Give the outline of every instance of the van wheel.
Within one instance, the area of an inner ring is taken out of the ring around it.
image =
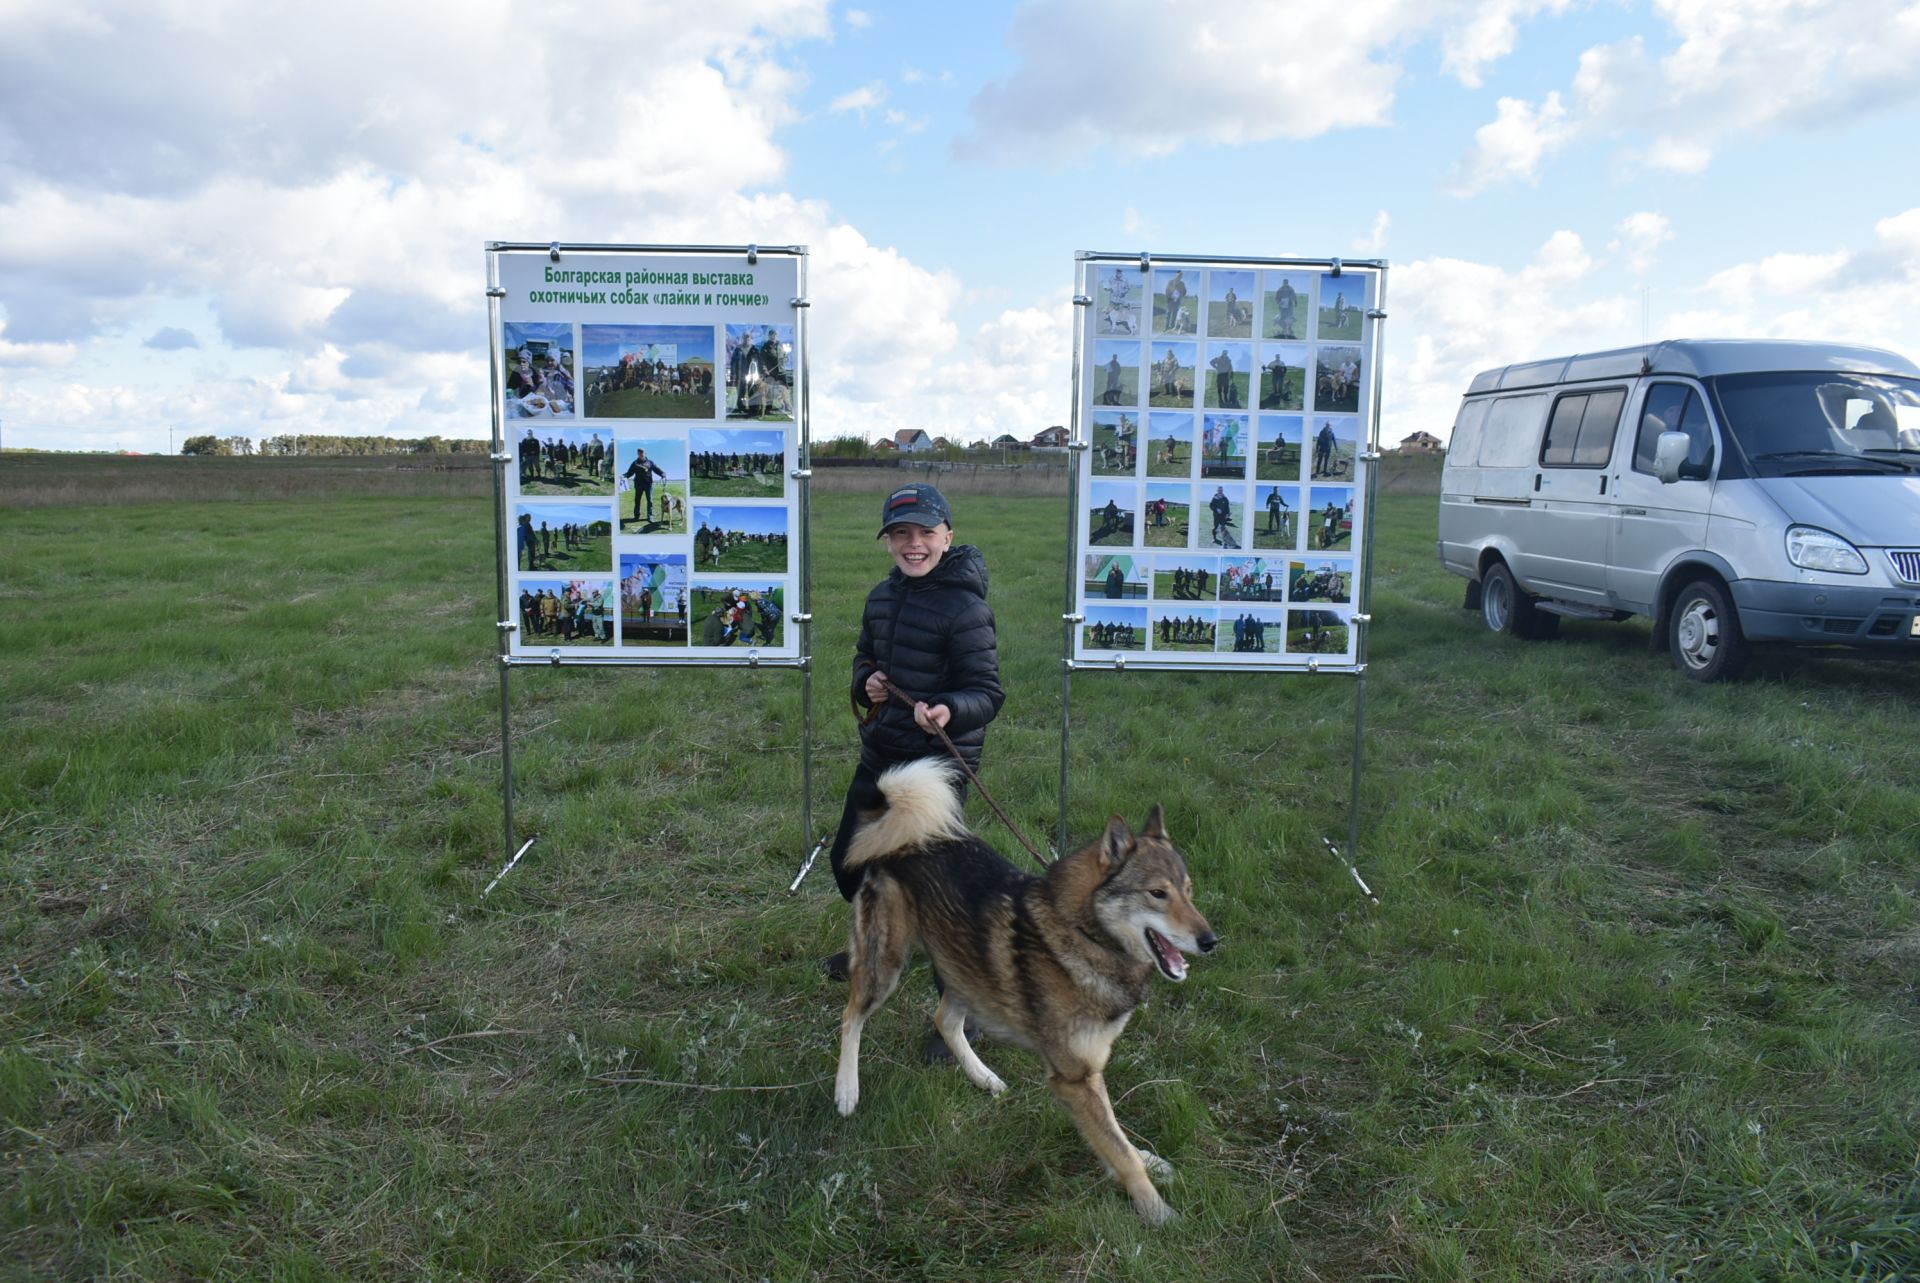
[[[1752,651],[1741,629],[1736,612],[1724,590],[1714,581],[1696,580],[1681,590],[1669,612],[1668,629],[1669,649],[1674,665],[1693,681],[1712,682],[1735,679],[1744,671]]]
[[[1557,633],[1560,617],[1537,609],[1531,597],[1519,588],[1505,564],[1497,561],[1488,568],[1481,582],[1480,605],[1484,622],[1491,631],[1532,640],[1547,640]]]

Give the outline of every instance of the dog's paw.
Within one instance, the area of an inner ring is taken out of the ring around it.
[[[835,1102],[838,1113],[843,1117],[849,1117],[855,1112],[859,1098],[859,1091],[857,1086],[850,1088],[840,1088],[836,1090]]]
[[[1146,1224],[1152,1227],[1161,1227],[1176,1219],[1177,1213],[1156,1192],[1151,1199],[1137,1198],[1132,1201],[1136,1212]]]
[[[1157,1179],[1164,1180],[1171,1179],[1175,1174],[1173,1166],[1161,1157],[1143,1149],[1138,1151],[1142,1162],[1149,1175]]]
[[[1004,1093],[1007,1089],[1007,1083],[991,1070],[986,1070],[983,1079],[979,1080],[978,1084],[991,1095],[996,1097]]]

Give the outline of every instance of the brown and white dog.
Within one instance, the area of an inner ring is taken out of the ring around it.
[[[864,820],[850,845],[845,866],[865,870],[854,901],[848,965],[851,993],[842,1020],[835,1102],[841,1115],[851,1115],[859,1100],[859,1052],[863,1025],[894,991],[916,942],[926,949],[945,988],[933,1018],[960,1067],[975,1084],[997,1095],[1007,1086],[977,1055],[965,1035],[969,1018],[986,1033],[1037,1053],[1048,1067],[1049,1085],[1097,1156],[1125,1188],[1141,1218],[1158,1225],[1173,1214],[1148,1176],[1172,1174],[1165,1162],[1129,1143],[1115,1118],[1102,1075],[1114,1043],[1146,996],[1154,974],[1178,983],[1188,975],[1184,952],[1212,952],[1219,940],[1195,905],[1185,861],[1166,834],[1158,805],[1137,835],[1115,814],[1097,840],[1057,861],[1042,878],[1025,874],[967,829],[947,762],[927,759],[893,768],[878,781],[889,806]]]

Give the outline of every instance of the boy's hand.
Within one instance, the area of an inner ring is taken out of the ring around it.
[[[876,706],[886,701],[889,697],[886,673],[876,670],[866,681],[864,687],[870,706]]]
[[[931,735],[938,729],[943,729],[950,719],[951,713],[949,706],[942,704],[929,705],[921,701],[914,706],[914,717],[917,725]]]

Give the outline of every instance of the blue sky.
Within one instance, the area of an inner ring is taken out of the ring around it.
[[[908,426],[964,438],[1031,433],[1068,416],[1073,253],[1078,249],[1388,259],[1384,436],[1445,429],[1465,380],[1486,365],[1664,337],[1762,335],[1851,339],[1920,354],[1920,191],[1907,160],[1920,92],[1920,5],[1906,0],[1044,0],[959,6],[734,0],[704,6],[345,1],[318,9],[218,0],[183,6],[88,0],[11,0],[0,17],[0,444],[163,451],[188,435],[305,432],[477,437],[488,415],[484,241],[809,244],[814,432],[878,437]],[[596,50],[645,49],[604,68]]]

